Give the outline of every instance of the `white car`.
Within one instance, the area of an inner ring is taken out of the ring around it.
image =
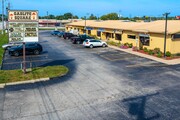
[[[89,48],[98,47],[107,47],[108,46],[106,42],[100,40],[92,39],[86,39],[83,43],[84,47],[91,47]]]

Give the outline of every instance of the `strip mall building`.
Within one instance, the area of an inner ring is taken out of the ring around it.
[[[87,21],[84,20],[80,21],[67,24],[66,25],[66,31],[74,30],[78,30],[79,34],[83,34],[85,32],[89,35],[94,35],[102,39],[103,40],[111,40],[116,42],[127,43],[132,43],[134,47],[135,46],[139,47],[145,47],[149,49],[160,48],[161,51],[164,51],[165,22],[164,20],[155,21],[151,22],[132,22],[113,20],[103,21],[85,20]],[[167,32],[166,47],[166,51],[169,51],[174,54],[179,53],[180,53],[180,20],[170,20],[168,21]]]

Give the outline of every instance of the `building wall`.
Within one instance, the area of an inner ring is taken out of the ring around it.
[[[151,33],[150,36],[150,46],[146,48],[150,49],[159,48],[160,48],[161,51],[164,52],[164,35],[163,34]],[[166,41],[166,51],[171,51],[171,45],[172,47],[171,43],[172,45],[171,37],[172,36],[168,35]]]
[[[140,38],[139,34],[143,34],[141,33],[125,30],[123,30],[123,32],[117,34],[121,34],[121,40],[116,40],[115,34],[116,35],[117,33],[112,29],[104,29],[103,33],[102,31],[101,33],[101,37],[97,37],[100,38],[103,40],[110,40],[118,43],[120,42],[124,44],[125,43],[131,43],[134,45],[132,46],[136,46],[140,47]],[[164,34],[156,33],[148,33],[148,34],[150,37],[149,42],[149,46],[143,45],[143,49],[145,47],[148,49],[160,48],[161,51],[164,52]],[[171,35],[167,35],[166,44],[166,51],[170,51],[172,54],[179,53],[180,53],[180,39],[173,40],[171,39]],[[65,31],[69,31],[71,29],[78,28],[79,30],[79,34],[83,34],[84,32],[84,27],[78,27],[80,26],[75,27],[71,26]],[[94,35],[97,36],[97,34],[98,28],[93,28],[90,35]],[[136,39],[128,38],[128,35],[132,35],[136,36]],[[107,34],[110,34],[110,37],[107,38]],[[88,34],[88,30],[86,30],[86,34]],[[113,36],[115,37],[112,37]]]
[[[139,43],[138,41],[137,43],[137,38],[139,42],[139,35],[139,34],[134,32],[128,31],[123,31],[122,38],[122,42],[120,42],[124,44],[125,43],[132,43],[134,47],[135,46],[137,45],[137,47],[139,47]],[[128,35],[132,35],[136,36],[136,39],[134,39],[128,38]]]
[[[171,53],[175,54],[176,53],[180,53],[180,39],[174,39],[176,40],[172,40],[171,48],[170,52],[171,50]]]

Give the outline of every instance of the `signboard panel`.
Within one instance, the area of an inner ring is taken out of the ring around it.
[[[9,38],[9,42],[38,42],[38,11],[34,11],[20,10],[9,10]]]
[[[34,11],[22,10],[10,10],[8,14],[8,20],[9,22],[14,21],[20,22],[20,21],[24,22],[27,21],[33,21],[31,22],[36,21],[38,22],[38,11]]]

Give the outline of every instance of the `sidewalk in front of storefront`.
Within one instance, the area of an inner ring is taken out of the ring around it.
[[[132,54],[142,57],[156,61],[162,63],[169,65],[175,65],[180,64],[180,58],[176,59],[168,60],[161,58],[160,58],[153,56],[141,53],[137,52],[138,51],[133,51],[132,48],[126,49],[119,48],[114,46],[108,45],[109,47],[122,51]]]

